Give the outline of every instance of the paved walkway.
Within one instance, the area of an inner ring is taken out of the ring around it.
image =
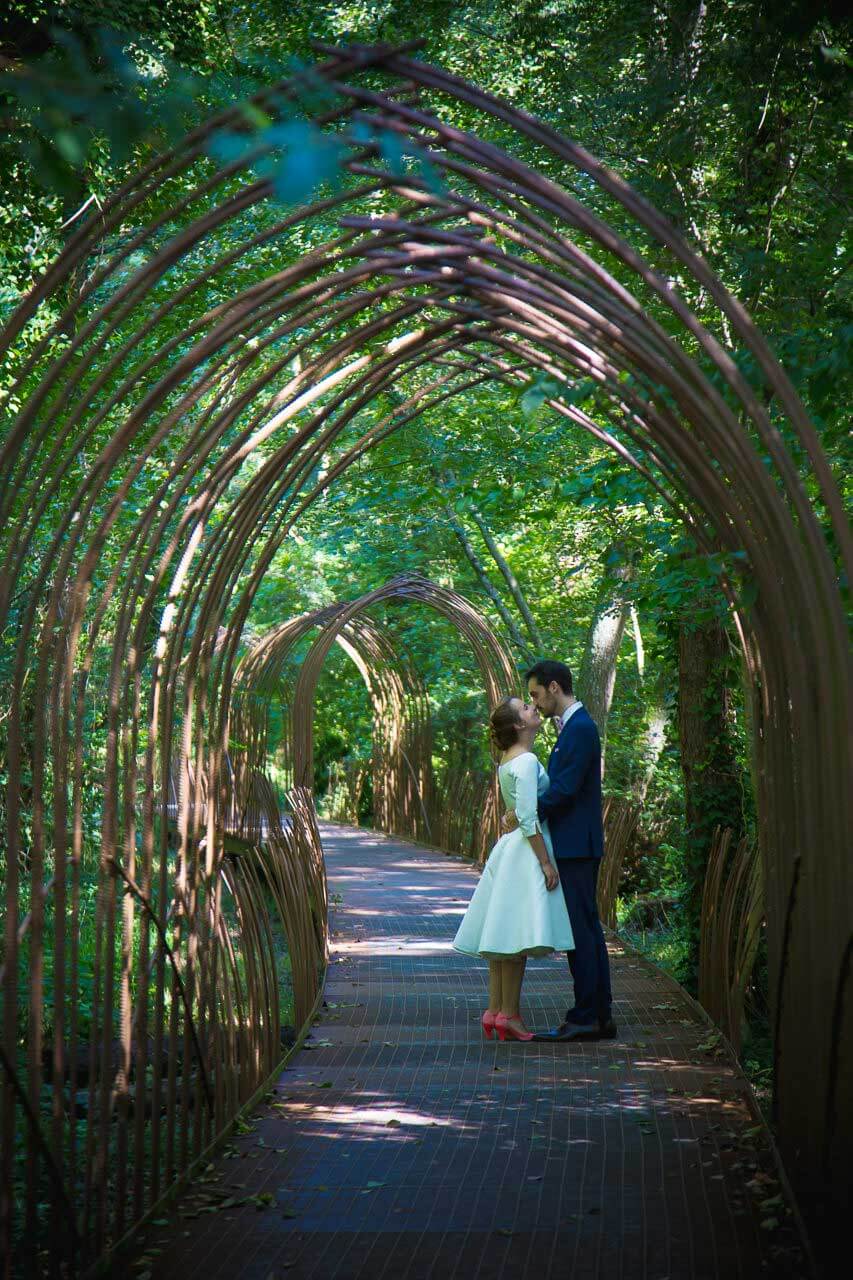
[[[315,1280],[510,1280],[515,1277],[618,1280],[748,1280],[809,1275],[759,1127],[747,1106],[744,1081],[679,987],[615,941],[611,944],[618,1041],[571,1045],[485,1043],[479,1028],[486,968],[452,951],[449,943],[476,881],[476,870],[462,861],[364,832],[324,826],[331,895],[340,895],[333,916],[333,952],[321,1018],[307,1047],[294,1058],[249,1133],[234,1139],[204,1180],[144,1242],[158,1252],[138,1266],[155,1280],[276,1280],[289,1276]],[[558,1022],[569,995],[565,959],[531,961],[522,1004],[528,1023],[541,1026]]]

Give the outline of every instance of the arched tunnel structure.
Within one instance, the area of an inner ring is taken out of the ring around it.
[[[27,1204],[44,1178],[60,1219],[73,1201],[81,1210],[94,1254],[144,1210],[212,1134],[204,1106],[174,1111],[174,1097],[191,1088],[169,1076],[170,1115],[183,1123],[151,1191],[139,1165],[146,1160],[143,1112],[128,1090],[133,1063],[145,1063],[151,1019],[189,1044],[190,1009],[200,1007],[202,1051],[227,1013],[208,1001],[197,974],[225,961],[219,877],[224,852],[226,761],[243,633],[259,584],[302,513],[379,441],[407,427],[428,406],[489,380],[521,386],[546,374],[549,401],[569,431],[588,431],[630,460],[706,551],[726,553],[722,583],[743,648],[752,694],[761,849],[766,883],[770,983],[775,1024],[775,1119],[784,1156],[804,1202],[839,1212],[853,1157],[851,666],[838,576],[849,578],[853,552],[839,492],[800,400],[755,324],[678,232],[615,174],[549,126],[401,50],[352,47],[324,52],[325,61],[254,99],[252,126],[237,106],[152,161],[81,226],[11,319],[1,340],[16,376],[4,395],[8,414],[0,460],[4,569],[0,578],[0,619],[9,646],[2,1115],[4,1240],[12,1239],[10,1190],[16,1121],[28,1125]],[[84,1132],[62,1108],[66,1042],[78,1039],[75,947],[82,886],[93,886],[98,948],[88,1054],[110,1060],[115,1039],[118,1065],[94,1082]],[[160,947],[166,921],[187,1004],[146,1007],[147,992],[134,978],[137,947],[144,965],[164,963]],[[318,172],[330,180],[319,197],[285,208],[278,199],[300,149],[314,147]],[[715,333],[688,307],[680,282],[696,282],[716,307]],[[162,806],[176,765],[182,775],[181,817],[170,836]],[[396,389],[397,405],[362,433],[358,413],[385,391]],[[45,972],[58,1000],[46,1042],[41,1032]],[[46,1128],[35,1123],[48,1062],[54,1086]],[[565,165],[561,186],[536,171],[545,152]],[[209,798],[201,830],[191,779],[205,776]],[[462,103],[467,131],[442,119],[442,102]],[[111,1179],[131,1160],[134,1173],[117,1191]],[[135,486],[143,474],[154,494],[139,503]],[[297,728],[296,761],[309,759]],[[277,249],[302,256],[281,267]],[[22,1020],[27,1027],[24,1061],[18,1051]],[[749,356],[750,379],[733,356]]]
[[[372,768],[374,819],[380,831],[404,830],[403,815],[416,814],[427,784],[422,771],[430,756],[431,735],[426,693],[419,676],[396,649],[388,633],[369,618],[357,616],[348,620],[337,632],[334,638],[352,660],[366,686],[373,714]],[[347,606],[340,604],[318,609],[280,624],[254,644],[240,664],[236,676],[231,738],[245,745],[247,767],[265,771],[271,751],[269,727],[271,707],[280,706],[283,721],[277,745],[278,764],[291,786],[294,780],[294,722],[300,711],[292,687],[295,677],[286,683],[286,667],[299,643],[314,630],[331,626]],[[308,778],[306,785],[313,788],[313,768],[300,771]],[[313,702],[303,710],[313,717]]]
[[[432,737],[427,692],[418,673],[395,647],[392,638],[368,616],[368,609],[388,601],[425,603],[450,622],[472,652],[480,674],[485,706],[490,707],[516,686],[517,674],[510,658],[481,615],[463,597],[416,574],[402,575],[352,601],[319,609],[281,624],[256,642],[242,660],[236,672],[233,729],[238,742],[245,744],[247,765],[259,771],[266,767],[270,750],[268,732],[270,703],[282,701],[285,715],[280,754],[290,785],[311,789],[314,783],[313,720],[316,688],[322,667],[334,643],[341,644],[355,663],[367,687],[374,714],[374,734],[372,763],[374,820],[377,829],[448,846],[444,799],[437,794],[432,769]],[[481,834],[466,842],[465,851],[482,855],[481,839],[497,835],[497,788],[493,781],[483,804],[482,819],[472,824]],[[298,642],[315,628],[321,630],[301,662],[291,688],[283,687],[284,667]]]

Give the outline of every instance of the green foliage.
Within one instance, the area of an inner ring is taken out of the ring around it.
[[[816,424],[835,473],[849,478],[844,407],[849,402],[851,326],[844,183],[847,34],[834,4],[674,3],[662,9],[638,0],[441,0],[326,3],[268,0],[12,0],[0,31],[8,60],[0,88],[9,129],[0,147],[0,319],[4,320],[73,232],[128,175],[190,123],[236,101],[242,116],[213,137],[203,173],[266,145],[252,172],[272,180],[280,201],[292,208],[318,191],[349,184],[340,162],[352,145],[375,147],[389,168],[436,181],[425,156],[368,126],[321,134],[311,119],[319,86],[309,73],[313,41],[424,40],[423,56],[542,117],[605,161],[661,209],[752,311],[780,355]],[[642,675],[629,628],[620,653],[608,738],[608,790],[630,795],[643,771],[649,691],[661,683],[675,689],[678,625],[727,618],[724,579],[747,610],[758,603],[742,554],[706,553],[650,483],[619,456],[548,407],[552,398],[580,408],[662,479],[647,446],[592,380],[567,383],[532,369],[525,387],[488,383],[429,410],[378,445],[308,509],[278,552],[252,603],[245,643],[285,617],[374,588],[405,567],[452,586],[477,602],[499,632],[504,626],[446,521],[436,475],[448,476],[449,502],[483,556],[487,580],[514,611],[505,581],[486,551],[470,512],[479,511],[529,603],[547,650],[578,667],[597,602],[627,564],[645,651]],[[261,240],[283,211],[273,204],[252,207],[167,270],[151,298],[163,306],[203,267],[212,275],[171,311],[164,329],[175,345],[167,358],[149,332],[118,333],[103,393],[118,392],[134,351],[154,360],[152,380],[185,344],[194,320],[339,234],[337,215],[291,226],[286,237]],[[436,764],[486,765],[478,673],[451,630],[420,610],[397,607],[385,619],[428,687],[435,727]],[[709,295],[636,230],[625,211],[559,159],[513,136],[517,156],[575,193],[642,249],[723,343],[791,446],[789,430],[752,357],[739,350]],[[690,856],[677,737],[672,727],[646,800],[647,883],[674,890]],[[342,656],[333,660],[317,695],[318,782],[335,759],[366,759],[372,726],[361,680]],[[142,509],[161,500],[173,458],[224,389],[214,386],[140,474],[97,571],[96,593],[111,573]],[[95,849],[109,671],[105,655],[117,614],[109,608],[88,682],[87,852]],[[118,408],[93,430],[49,500],[33,541],[36,554],[122,416]],[[421,371],[363,409],[313,468],[316,481],[357,438],[395,410],[433,374]],[[296,67],[303,68],[303,94],[276,122],[249,99]],[[248,458],[209,523],[216,531],[241,488],[282,442],[275,436]],[[613,257],[606,265],[666,332],[673,331],[670,313]],[[748,754],[738,671],[724,676],[734,694],[730,744],[745,780]],[[145,261],[139,250],[87,302],[89,316]],[[16,356],[23,358],[60,314],[59,297],[22,334]],[[717,797],[708,820],[751,810],[746,781],[743,795]],[[218,276],[212,268],[249,234],[259,237],[256,250]],[[171,178],[160,207],[192,194],[197,170]],[[470,108],[424,99],[463,131],[474,123]],[[626,391],[674,407],[660,386],[626,377]],[[511,139],[501,121],[476,121],[484,137],[501,145]],[[103,254],[122,251],[138,228],[117,227]],[[0,675],[8,676],[17,614],[0,650]],[[817,492],[810,460],[794,450],[805,491]],[[70,297],[102,264],[85,261],[69,285]],[[275,342],[257,360],[268,371],[287,353]],[[191,199],[183,215],[188,223],[206,206]],[[246,180],[234,178],[219,193],[241,194]],[[2,371],[0,399],[7,393],[13,372]]]
[[[669,973],[683,985],[689,985],[692,967],[691,940],[682,916],[677,910],[665,916],[663,922],[650,929],[632,927],[626,909],[628,905],[620,901],[617,912],[617,924],[621,936],[654,963]]]
[[[849,35],[836,0],[728,0],[705,6],[690,0],[418,0],[6,0],[1,17],[0,324],[88,218],[96,218],[114,190],[188,128],[226,107],[239,106],[195,165],[174,174],[139,211],[140,223],[187,202],[151,243],[130,249],[140,228],[130,216],[27,324],[0,379],[0,409],[16,412],[32,379],[8,402],[15,371],[115,253],[128,255],[51,339],[46,357],[63,354],[76,324],[86,323],[154,254],[222,197],[242,197],[252,177],[271,180],[277,200],[249,206],[164,270],[150,297],[151,308],[172,308],[157,331],[131,321],[91,354],[102,388],[117,404],[66,452],[67,471],[33,516],[32,553],[0,644],[0,682],[10,678],[21,617],[32,606],[41,622],[44,603],[31,597],[35,567],[94,462],[147,386],[124,385],[135,360],[148,360],[151,383],[188,350],[193,324],[340,234],[339,212],[302,223],[297,210],[309,197],[355,184],[342,165],[354,148],[373,150],[392,173],[415,175],[434,191],[440,183],[426,153],[362,122],[320,131],[313,115],[337,106],[311,72],[312,42],[424,40],[422,55],[543,119],[599,157],[663,212],[757,318],[805,403],[848,500],[851,474],[846,410],[852,391],[848,205],[845,184]],[[636,611],[618,656],[607,748],[607,791],[631,798],[646,782],[649,711],[656,698],[671,714],[647,793],[636,847],[629,854],[619,918],[630,940],[684,983],[695,969],[695,901],[714,824],[754,826],[747,723],[738,667],[729,654],[715,686],[729,692],[731,717],[687,786],[675,711],[680,629],[728,622],[727,583],[746,612],[759,605],[743,552],[708,552],[644,475],[548,405],[573,406],[637,457],[665,488],[648,439],[590,378],[558,379],[531,368],[525,386],[488,382],[425,411],[378,445],[307,509],[275,555],[251,603],[243,647],[283,619],[373,589],[403,569],[417,570],[473,599],[522,664],[527,635],[512,593],[473,516],[484,522],[533,614],[545,651],[580,667],[591,621],[603,596],[618,588]],[[710,295],[582,173],[495,121],[425,92],[422,102],[459,128],[502,146],[572,193],[640,249],[722,344],[768,411],[814,502],[816,477],[753,356],[741,349]],[[393,604],[380,617],[429,692],[436,770],[489,768],[479,671],[452,628],[424,609]],[[94,1014],[95,924],[106,722],[113,682],[109,653],[120,619],[115,597],[100,619],[86,680],[77,1006],[84,1046]],[[127,568],[141,513],[170,497],[171,464],[221,402],[239,401],[249,374],[212,383],[137,475],[96,569],[92,599]],[[327,662],[314,705],[317,791],[323,797],[334,763],[367,764],[372,742],[371,710],[360,675],[337,649]],[[436,373],[420,369],[363,408],[310,467],[316,484],[359,437],[395,412]],[[765,1094],[771,1062],[765,1007],[766,956],[752,993],[746,1067]],[[248,455],[207,523],[207,538],[221,531],[242,491],[284,441],[279,431]],[[30,678],[23,689],[22,867],[30,854],[34,778],[27,731],[40,712]],[[602,263],[667,335],[675,332],[672,315],[614,254]],[[258,354],[250,376],[267,373],[274,394],[295,364],[284,337],[263,349],[252,335]],[[46,900],[44,1018],[47,1043],[56,1024],[53,896]],[[680,417],[671,392],[637,372],[622,377],[624,393]],[[675,900],[656,929],[635,929],[629,911],[637,894]],[[286,939],[273,921],[285,1021],[294,1017]],[[144,682],[168,587],[160,583],[141,649]],[[271,708],[271,774],[281,782],[283,706]],[[446,517],[446,502],[483,559],[483,576],[474,571]],[[730,411],[736,400],[688,335],[677,339],[703,366]],[[195,185],[249,155],[250,169],[199,195]],[[212,468],[251,420],[252,404],[206,460]],[[523,645],[507,633],[482,577],[520,625]],[[18,996],[21,1043],[29,1016],[25,941]],[[160,538],[164,549],[198,492],[190,489]],[[5,711],[0,717],[0,809],[7,784]],[[299,69],[301,91],[286,103],[273,86]],[[233,609],[257,561],[250,555],[232,591]],[[33,454],[40,466],[59,439],[56,427]],[[54,874],[53,831],[47,830],[44,879]],[[293,216],[285,234],[272,234],[284,207]],[[370,821],[369,773],[358,816]],[[92,514],[100,517],[116,492],[113,484]],[[583,252],[591,247],[581,228],[570,234]],[[273,92],[263,110],[253,99],[260,89]],[[723,461],[709,452],[709,464],[725,479]],[[0,895],[7,866],[0,851]]]
[[[559,396],[562,387],[555,380],[540,373],[535,375],[527,389],[520,395],[519,404],[526,417],[533,417],[541,406],[547,399]]]
[[[79,190],[79,175],[102,155],[104,143],[112,165],[121,165],[129,161],[136,147],[152,137],[152,104],[144,90],[153,77],[142,70],[120,33],[106,29],[96,32],[92,53],[72,32],[55,31],[56,46],[32,72],[0,76],[0,92],[14,103],[15,138],[19,143],[21,156],[46,190],[74,196]],[[158,119],[158,129],[170,124],[176,137],[182,123],[181,109],[190,103],[173,83],[170,94],[161,96],[161,106],[166,114]]]

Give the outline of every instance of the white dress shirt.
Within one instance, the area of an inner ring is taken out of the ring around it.
[[[560,733],[574,713],[582,707],[582,701],[576,700],[569,706],[565,710],[562,715],[554,718],[558,734]]]

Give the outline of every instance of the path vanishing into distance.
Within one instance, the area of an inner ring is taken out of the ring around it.
[[[487,1042],[478,1024],[486,993],[486,967],[453,951],[450,944],[479,872],[463,860],[370,832],[323,824],[331,901],[332,950],[323,1006],[309,1040],[292,1058],[244,1133],[233,1136],[180,1201],[154,1221],[113,1271],[160,1280],[276,1280],[280,1276],[320,1280],[494,1280],[513,1277],[601,1277],[607,1280],[724,1280],[810,1276],[796,1222],[786,1203],[765,1128],[757,1119],[744,1076],[691,999],[670,979],[614,938],[610,941],[618,1040],[571,1044]],[[565,956],[529,962],[521,1009],[529,1026],[559,1023],[570,994]]]

